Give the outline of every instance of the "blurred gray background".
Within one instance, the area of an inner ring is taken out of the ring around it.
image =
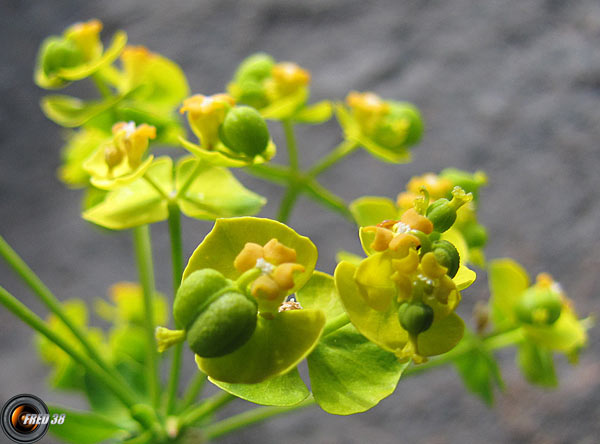
[[[44,93],[31,82],[37,47],[46,35],[57,34],[73,22],[96,17],[105,22],[105,36],[125,28],[132,43],[144,45],[178,62],[187,74],[194,93],[220,93],[242,57],[261,49],[281,60],[293,60],[313,72],[312,100],[343,98],[350,89],[372,90],[384,96],[414,102],[422,111],[428,128],[422,144],[414,150],[414,163],[402,166],[381,164],[362,151],[324,174],[321,181],[347,200],[366,194],[394,197],[412,175],[451,166],[488,172],[490,183],[483,193],[480,218],[490,229],[489,257],[512,256],[532,273],[549,270],[573,298],[580,314],[600,312],[599,289],[600,148],[600,4],[596,1],[527,0],[365,1],[317,0],[304,2],[263,0],[241,3],[230,1],[35,1],[3,0],[0,4],[0,232],[15,247],[61,299],[80,297],[90,300],[104,295],[108,286],[118,280],[136,280],[129,233],[109,235],[93,228],[79,217],[79,192],[67,190],[54,178],[62,142],[60,129],[44,118],[37,104]],[[331,416],[313,408],[263,424],[221,440],[226,443],[256,442],[269,443],[476,443],[480,442],[595,443],[600,435],[600,335],[598,327],[590,332],[589,347],[575,368],[559,357],[560,388],[549,392],[527,385],[515,369],[512,352],[500,353],[506,386],[491,409],[467,393],[451,367],[400,382],[395,394],[367,413],[348,417]],[[0,403],[17,393],[31,392],[50,402],[86,407],[78,396],[50,393],[44,384],[47,371],[32,350],[32,333],[0,308]],[[289,223],[299,232],[311,237],[320,250],[319,268],[332,273],[338,248],[359,252],[356,228],[339,217],[302,198]],[[302,163],[308,166],[339,142],[340,132],[334,121],[324,126],[299,130]],[[158,288],[167,292],[171,284],[166,224],[153,225]],[[270,198],[264,215],[273,217],[283,190],[239,173],[242,183]],[[0,282],[39,313],[45,311],[1,263]],[[186,255],[192,252],[211,225],[187,219],[183,221]],[[484,271],[478,284],[464,292],[461,313],[468,317],[474,301],[487,299]],[[225,415],[246,408],[243,401],[228,406]],[[186,374],[194,372],[194,363],[188,358]],[[285,162],[283,149],[275,159]],[[281,141],[281,133],[273,126],[274,135]]]

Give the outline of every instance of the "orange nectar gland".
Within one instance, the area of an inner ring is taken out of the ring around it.
[[[283,62],[274,65],[271,72],[272,78],[272,84],[267,86],[271,91],[274,100],[275,99],[287,95],[292,94],[300,88],[309,84],[311,77],[309,72],[293,62]]]
[[[210,96],[206,96],[199,94],[190,97],[184,100],[183,105],[180,109],[181,114],[187,112],[190,126],[193,131],[199,139],[205,149],[212,150],[218,142],[219,138],[219,128],[224,120],[228,110],[235,105],[235,100],[227,94],[217,94]]]
[[[74,42],[82,53],[86,60],[91,60],[99,56],[102,50],[102,44],[100,40],[100,33],[103,27],[102,22],[96,19],[94,19],[87,22],[76,23],[67,29],[64,34],[66,38]]]
[[[110,170],[119,165],[125,157],[130,168],[135,170],[141,163],[142,157],[149,145],[149,139],[154,139],[156,136],[156,127],[145,124],[142,124],[136,127],[134,121],[127,122],[119,122],[113,126],[112,131],[114,136],[113,143],[105,148],[105,161]]]
[[[352,110],[355,119],[367,133],[368,132],[374,129],[377,123],[382,117],[388,113],[390,108],[388,103],[387,103],[374,93],[370,92],[359,93],[361,92],[351,91],[346,98],[346,102]]]
[[[294,287],[294,273],[304,271],[304,267],[296,262],[296,253],[294,249],[289,248],[282,244],[276,239],[272,239],[263,246],[255,243],[246,243],[243,249],[234,260],[234,266],[237,271],[242,273],[257,267],[263,273],[252,283],[251,293],[259,302],[259,308],[263,317],[272,317],[282,303],[287,292]]]

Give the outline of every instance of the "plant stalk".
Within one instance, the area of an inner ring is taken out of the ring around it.
[[[319,162],[308,171],[308,174],[313,177],[315,177],[331,167],[356,150],[359,146],[355,141],[346,140],[341,143],[332,151],[327,155]]]
[[[183,271],[183,253],[180,214],[180,210],[176,203],[168,205],[169,214],[168,220],[171,248],[173,291],[173,303],[179,288]],[[174,410],[179,386],[179,381],[182,359],[183,343],[179,343],[174,346],[170,373],[167,391],[167,407],[166,405],[167,414],[171,414]],[[175,321],[175,329],[180,327]]]
[[[155,289],[153,264],[151,247],[150,230],[147,224],[133,229],[133,233],[134,247],[139,276],[143,291],[145,318],[145,327],[147,347],[147,379],[148,387],[153,406],[157,408],[159,404],[160,392],[161,390],[158,369],[158,355],[154,329],[154,305]]]
[[[136,400],[135,396],[127,386],[120,384],[114,379],[94,360],[73,347],[59,335],[50,329],[44,321],[5,289],[0,286],[0,303],[6,307],[9,311],[30,327],[44,336],[55,344],[89,372],[93,374],[104,383],[107,388],[114,393],[117,398],[130,410],[135,404]]]
[[[0,254],[8,264],[51,312],[57,316],[79,341],[87,353],[92,358],[108,373],[121,383],[123,383],[123,379],[117,371],[105,361],[96,348],[87,338],[85,332],[66,315],[60,302],[49,289],[8,243],[0,235]]]

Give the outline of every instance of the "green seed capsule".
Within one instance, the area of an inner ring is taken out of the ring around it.
[[[236,152],[252,157],[264,152],[267,147],[270,138],[268,129],[266,123],[260,114],[253,108],[246,106],[237,106],[228,112],[220,129],[220,135],[223,142],[226,146]]]
[[[178,290],[173,309],[174,318],[179,327],[185,329],[189,346],[198,355],[204,357],[212,357],[221,356],[230,353],[244,344],[251,336],[256,326],[257,320],[257,305],[255,301],[236,291],[234,284],[217,271],[212,269],[203,269],[192,273],[184,281]]]
[[[265,87],[259,82],[252,80],[244,80],[235,85],[235,95],[237,102],[259,109],[268,105],[269,101],[267,97]]]
[[[46,75],[50,75],[63,68],[70,68],[79,65],[82,61],[82,55],[78,48],[71,40],[60,38],[56,38],[49,43],[42,57],[42,69]]]
[[[561,313],[562,305],[560,294],[550,288],[546,287],[533,286],[526,290],[521,297],[515,309],[516,316],[521,322],[529,324],[540,324],[551,325],[557,321]]]
[[[456,220],[456,211],[450,204],[450,200],[443,198],[441,198],[432,203],[428,208],[426,213],[427,217],[434,225],[434,230],[441,233],[446,231],[453,225]]]
[[[434,313],[433,309],[429,306],[422,302],[408,302],[401,305],[398,310],[398,317],[401,325],[410,335],[417,335],[429,329],[433,323]]]
[[[257,304],[246,296],[235,292],[228,292],[223,294],[199,314],[187,332],[187,339],[190,347],[197,355],[207,358],[223,356],[236,350],[248,341],[256,328],[257,320]]]
[[[185,279],[177,292],[173,307],[173,314],[175,321],[180,328],[188,329],[204,307],[214,295],[230,286],[231,282],[226,279],[222,274],[215,270],[211,269],[204,269],[193,272]]]
[[[447,268],[447,275],[452,279],[456,274],[460,265],[460,257],[459,253],[453,244],[445,240],[440,240],[433,243],[432,250],[437,261],[441,265]]]
[[[484,246],[487,242],[487,232],[486,228],[482,225],[475,222],[470,222],[462,227],[461,231],[469,248],[480,248]]]
[[[267,54],[263,53],[256,53],[246,58],[239,66],[235,74],[234,79],[237,82],[251,81],[260,83],[265,79],[271,76],[272,69],[275,63],[275,60]]]
[[[393,150],[400,150],[413,145],[419,142],[422,136],[423,130],[423,123],[418,109],[408,103],[394,102],[388,102],[390,105],[390,112],[384,116],[377,126],[373,135],[373,139],[381,145]]]

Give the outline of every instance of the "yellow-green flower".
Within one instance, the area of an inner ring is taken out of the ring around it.
[[[398,163],[404,163],[410,161],[410,153],[409,148],[421,140],[423,125],[419,111],[409,103],[386,100],[371,92],[358,92],[354,91],[349,93],[346,99],[346,104],[338,104],[336,110],[338,119],[347,140],[362,146],[374,156],[384,161]]]
[[[121,31],[116,33],[109,48],[105,52],[100,37],[103,26],[99,20],[94,19],[87,22],[76,23],[65,30],[62,36],[51,36],[44,41],[41,47],[35,72],[35,81],[40,87],[51,89],[64,87],[70,82],[88,77],[113,62],[119,55],[126,43],[127,37],[125,33]]]
[[[149,167],[154,156],[152,155],[144,157],[149,145],[149,140],[156,137],[156,128],[146,124],[136,125],[134,121],[129,122],[119,122],[112,127],[113,137],[112,141],[102,146],[84,163],[83,168],[91,175],[91,183],[98,188],[108,190],[125,185],[132,182],[143,175]]]

